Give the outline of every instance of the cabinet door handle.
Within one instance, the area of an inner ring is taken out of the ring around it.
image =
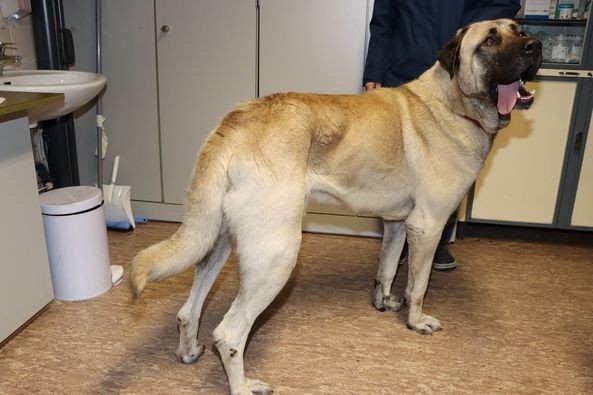
[[[580,76],[580,74],[579,72],[571,71],[560,71],[559,74],[565,76],[576,76],[576,77]]]
[[[171,31],[171,27],[168,25],[162,25],[160,29],[162,33],[167,33]]]
[[[582,147],[583,137],[583,133],[581,132],[577,132],[575,137],[574,150],[576,151],[580,151]]]

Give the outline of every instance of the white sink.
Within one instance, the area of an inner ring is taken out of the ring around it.
[[[4,71],[4,75],[0,77],[0,91],[23,92],[39,92],[64,93],[64,102],[51,105],[42,106],[32,109],[28,113],[30,123],[57,118],[72,112],[83,106],[93,99],[105,86],[106,79],[104,75],[86,72],[57,70],[17,70],[13,71]]]

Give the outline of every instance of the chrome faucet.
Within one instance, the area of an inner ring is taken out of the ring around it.
[[[16,49],[15,44],[8,42],[0,42],[0,76],[4,75],[3,74],[4,68],[6,64],[20,64],[22,58],[18,55],[6,55],[5,53],[6,49]]]

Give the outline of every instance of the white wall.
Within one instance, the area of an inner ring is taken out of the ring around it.
[[[0,17],[0,42],[12,42],[16,44],[17,48],[16,50],[7,50],[5,54],[14,55],[18,55],[22,56],[22,64],[16,67],[22,69],[35,69],[37,68],[31,16],[30,15],[18,20],[5,18]],[[7,64],[6,69],[16,68]]]

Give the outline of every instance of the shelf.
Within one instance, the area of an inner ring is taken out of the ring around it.
[[[572,20],[550,19],[540,19],[520,18],[516,18],[515,21],[520,24],[530,25],[547,26],[569,26],[586,27],[587,23],[587,19],[578,20],[570,19]]]

